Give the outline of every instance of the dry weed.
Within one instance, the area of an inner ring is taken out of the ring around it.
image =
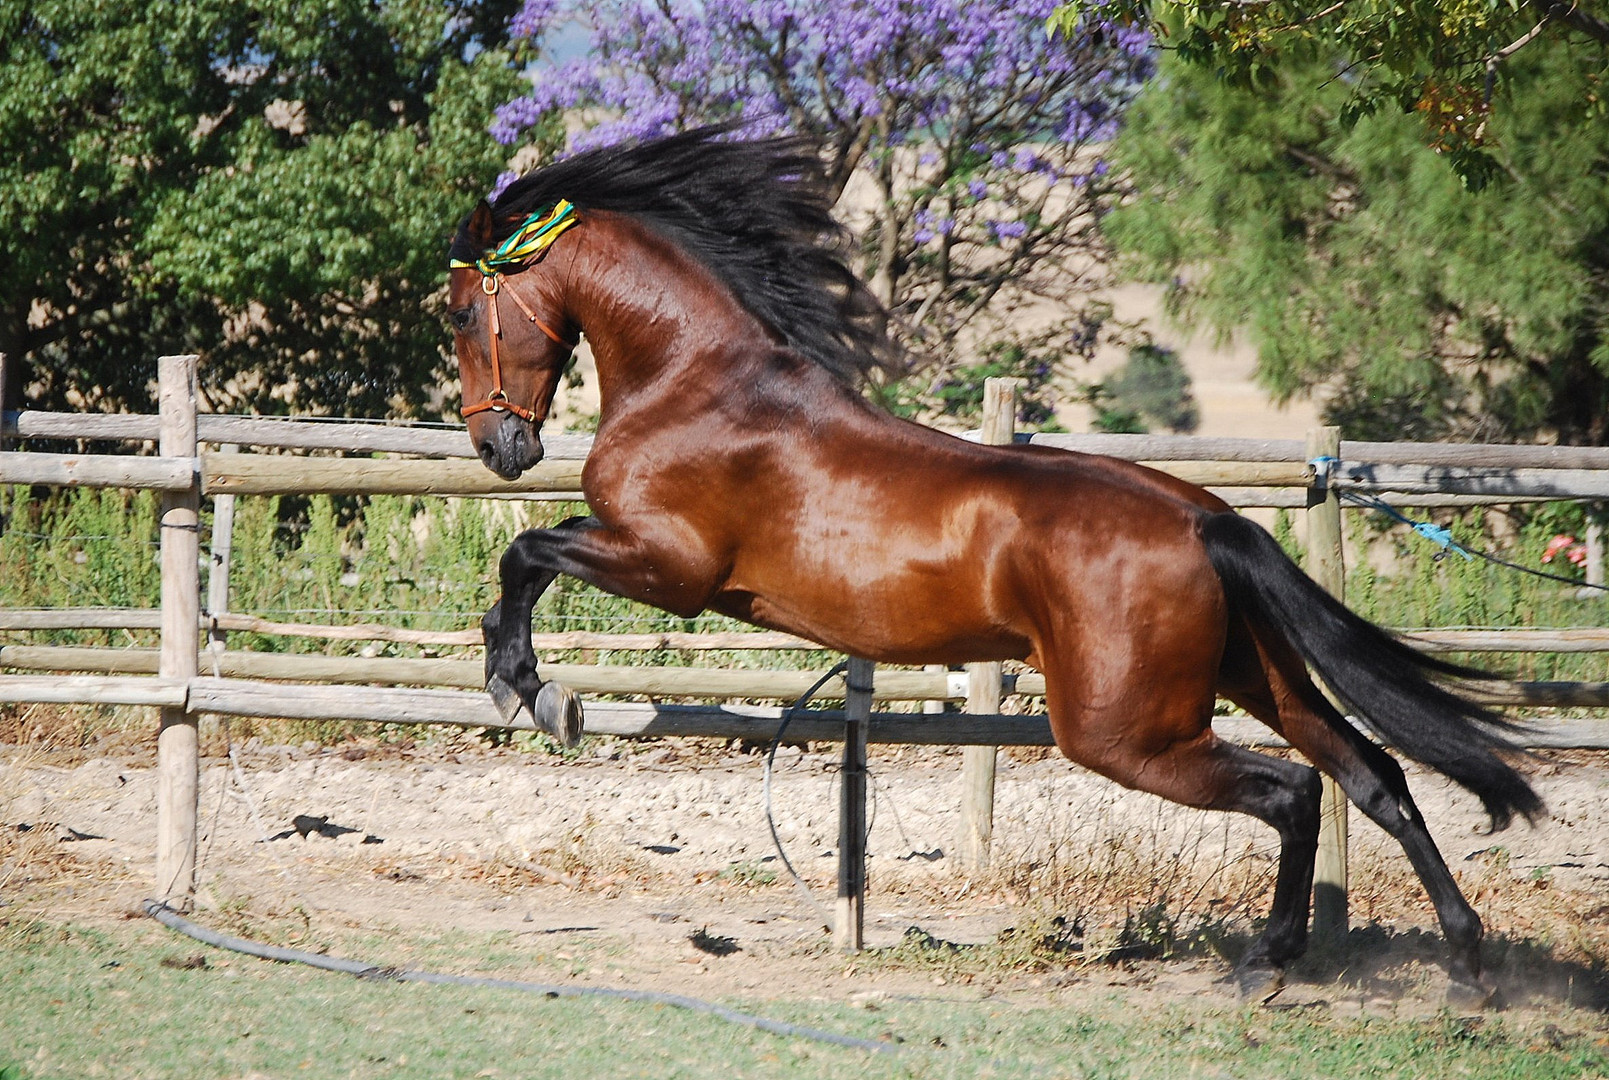
[[[1208,928],[1260,918],[1273,884],[1275,843],[1261,842],[1232,820],[1134,796],[1114,788],[1093,801],[1070,807],[1047,792],[1034,800],[1036,815],[996,837],[994,861],[988,872],[973,879],[974,888],[995,892],[1046,917],[1060,917],[1084,936],[1101,938],[1107,950],[1131,946],[1141,939],[1166,952]]]

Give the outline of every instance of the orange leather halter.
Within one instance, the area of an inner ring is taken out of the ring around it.
[[[499,350],[499,340],[501,336],[498,297],[500,293],[500,274],[484,274],[481,283],[483,293],[488,296],[490,357],[492,377],[492,389],[482,401],[462,407],[461,414],[466,417],[488,411],[508,412],[529,422],[536,418],[533,410],[516,404],[509,400],[502,386]],[[575,343],[564,338],[536,315],[517,293],[509,293],[511,297],[530,322],[534,324],[549,338],[566,349],[566,355],[575,348]]]

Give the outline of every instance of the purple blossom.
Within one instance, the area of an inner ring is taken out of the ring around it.
[[[902,219],[898,243],[917,247],[953,237],[958,258],[974,244],[999,243],[1027,235],[1026,208],[1049,185],[1072,180],[1067,198],[1091,198],[1088,180],[1106,174],[1105,161],[1091,161],[1091,147],[1115,135],[1121,111],[1153,68],[1145,31],[1095,22],[1079,33],[1049,38],[1043,27],[1056,0],[526,0],[508,28],[533,48],[529,91],[496,109],[489,131],[499,142],[513,147],[554,114],[584,118],[585,126],[571,137],[568,152],[671,132],[716,119],[743,118],[745,136],[797,129],[825,137],[826,145],[850,145],[869,119],[878,121],[858,167],[864,175],[892,162]],[[543,51],[557,39],[567,43],[564,58]],[[579,35],[586,46],[572,57],[567,46]]]
[[[509,26],[509,34],[515,38],[533,38],[538,36],[548,27],[556,10],[560,5],[558,0],[526,0],[521,9],[511,20]]]
[[[1095,100],[1125,98],[1139,82],[1147,40],[1142,30],[1101,27],[1116,47],[1096,45],[1089,34],[1049,38],[1042,27],[1056,0],[740,0],[526,0],[509,25],[511,33],[541,45],[543,35],[560,26],[585,30],[591,38],[584,56],[561,63],[537,55],[531,92],[499,109],[491,129],[499,140],[512,145],[548,111],[583,108],[616,120],[603,123],[611,139],[664,130],[716,116],[787,116],[818,132],[895,110],[898,114],[887,128],[887,145],[927,144],[947,130],[970,130],[966,117],[994,113],[1000,119],[970,146],[998,169],[1009,167],[1011,149],[994,140],[1007,136],[1016,145],[1060,137],[1088,139],[1110,109],[1070,118],[1068,104],[1080,91]],[[595,130],[585,138],[590,145],[604,140]]]
[[[494,202],[502,193],[520,174],[515,171],[505,171],[498,175],[487,197],[487,202]]]

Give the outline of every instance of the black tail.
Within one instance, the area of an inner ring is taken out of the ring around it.
[[[1431,680],[1435,676],[1482,680],[1493,676],[1425,655],[1347,609],[1301,571],[1263,528],[1236,513],[1219,513],[1203,518],[1200,532],[1209,557],[1224,586],[1230,604],[1252,624],[1280,631],[1344,706],[1389,746],[1459,783],[1481,799],[1497,830],[1507,826],[1516,812],[1531,820],[1544,809],[1542,802],[1525,778],[1495,752],[1515,749],[1501,735],[1524,730],[1521,726]]]

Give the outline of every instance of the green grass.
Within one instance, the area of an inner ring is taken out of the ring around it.
[[[1142,990],[1060,994],[1054,1004],[889,998],[873,1012],[836,1003],[789,1001],[731,1002],[764,1015],[865,1038],[897,1038],[906,1052],[888,1057],[757,1032],[667,1007],[537,997],[512,992],[369,981],[209,951],[146,923],[92,931],[35,925],[0,930],[0,1077],[10,1080],[50,1077],[588,1077],[977,1077],[1392,1077],[1570,1078],[1605,1075],[1609,1056],[1595,1039],[1546,1027],[1537,1033],[1503,1017],[1400,1019],[1334,1017],[1323,1011],[1247,1009],[1208,1001],[1178,1003]],[[163,965],[204,951],[210,966],[196,970]],[[426,947],[444,962],[474,943],[456,940],[450,948]]]

